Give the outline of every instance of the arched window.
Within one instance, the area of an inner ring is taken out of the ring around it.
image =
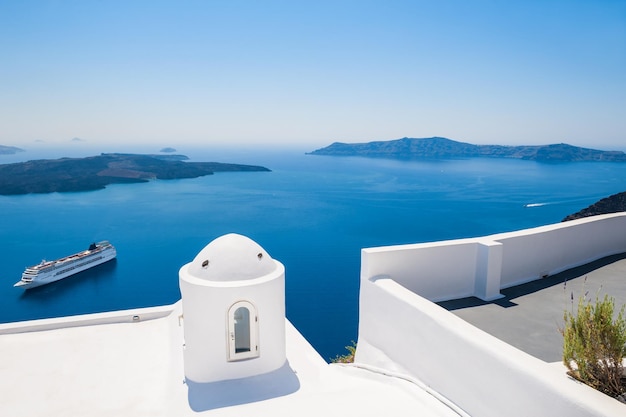
[[[228,333],[229,355],[228,360],[233,361],[252,358],[259,356],[258,335],[258,317],[256,309],[252,303],[245,301],[238,301],[229,308],[228,315]]]

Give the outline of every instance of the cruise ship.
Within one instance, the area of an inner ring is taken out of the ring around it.
[[[56,260],[48,261],[44,260],[40,263],[26,268],[22,275],[21,280],[14,284],[15,287],[32,288],[60,280],[113,259],[116,257],[116,249],[107,241],[102,241],[97,243],[92,243],[87,250],[65,257]]]

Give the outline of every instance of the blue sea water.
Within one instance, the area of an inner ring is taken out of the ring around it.
[[[609,195],[626,190],[626,163],[563,163],[555,164],[499,159],[474,159],[418,161],[313,156],[297,150],[212,151],[199,149],[183,152],[195,160],[258,164],[270,168],[273,172],[221,173],[196,179],[157,181],[141,184],[112,185],[103,190],[90,192],[0,197],[0,322],[7,322],[169,304],[179,300],[178,270],[214,238],[233,231],[254,239],[286,267],[287,316],[326,360],[344,352],[344,346],[357,338],[360,250],[364,247],[453,239],[491,234],[553,223]],[[73,253],[102,238],[110,240],[118,250],[117,260],[53,284],[26,291],[12,287],[27,265]],[[0,163],[14,162],[5,158]]]

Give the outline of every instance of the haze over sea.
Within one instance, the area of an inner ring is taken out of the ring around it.
[[[225,173],[185,180],[157,180],[141,184],[112,185],[103,190],[91,192],[13,196],[0,196],[0,251],[3,260],[0,275],[0,322],[7,322],[169,304],[179,300],[178,269],[193,258],[209,242],[225,233],[236,232],[254,239],[286,267],[287,316],[325,359],[344,353],[343,347],[357,338],[360,249],[364,247],[423,242],[479,236],[554,223],[604,197],[626,190],[626,163],[547,163],[500,159],[433,160],[405,161],[304,155],[305,150],[236,150],[178,149],[195,161],[211,161],[263,165],[273,172]],[[110,240],[118,250],[117,260],[56,283],[26,291],[12,287],[26,266],[86,249],[91,241]],[[39,154],[0,155],[0,163],[75,154],[58,151]]]

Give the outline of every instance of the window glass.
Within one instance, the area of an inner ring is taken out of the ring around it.
[[[234,329],[235,349],[235,353],[249,352],[251,350],[250,341],[250,311],[245,307],[238,307],[234,313]]]
[[[245,301],[239,301],[231,306],[228,312],[228,341],[229,345],[228,360],[233,361],[252,358],[259,356],[258,331],[258,318],[256,309],[252,303]]]

